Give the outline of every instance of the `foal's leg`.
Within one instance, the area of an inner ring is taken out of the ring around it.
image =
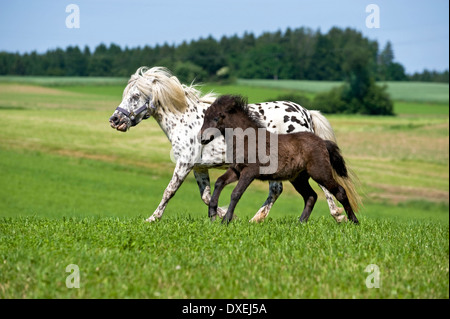
[[[242,195],[254,179],[254,176],[250,174],[245,174],[245,171],[242,171],[239,177],[239,181],[238,183],[232,192],[231,196],[231,200],[226,214],[222,221],[222,223],[229,223],[233,217],[234,210],[236,206]]]
[[[336,198],[343,206],[346,212],[349,219],[353,222],[357,224],[359,223],[352,209],[347,196],[344,188],[336,182],[332,175],[332,169],[329,164],[321,163],[321,161],[315,161],[312,165],[308,170],[308,172],[313,179],[318,183],[322,185],[328,189]]]
[[[317,200],[317,195],[315,191],[311,187],[308,181],[309,180],[309,176],[305,170],[299,174],[297,178],[291,182],[294,187],[302,196],[304,200],[304,207],[303,211],[299,220],[301,222],[307,222],[308,219],[312,211]]]
[[[193,165],[185,163],[178,161],[175,168],[172,178],[164,192],[163,197],[160,203],[154,213],[145,221],[149,222],[153,222],[161,218],[168,203],[170,199],[174,196],[176,192],[192,169]]]
[[[331,216],[339,223],[347,221],[347,217],[342,213],[344,213],[344,209],[340,207],[338,207],[335,203],[331,193],[323,186],[319,184],[318,183],[319,186],[323,191],[325,195],[329,208]]]
[[[225,186],[237,180],[238,180],[238,176],[235,171],[231,168],[229,168],[223,175],[218,178],[216,182],[214,187],[214,191],[209,203],[209,209],[208,216],[212,219],[214,219],[215,215],[217,214],[218,204],[219,197],[221,192]]]
[[[283,190],[283,186],[281,182],[271,181],[269,183],[269,193],[268,197],[265,202],[259,210],[255,215],[250,221],[251,222],[262,222],[268,215],[273,205]]]
[[[195,168],[194,166],[193,172],[194,170],[194,175],[198,185],[200,192],[201,197],[203,201],[206,205],[209,205],[211,197],[211,193],[210,182],[209,173],[207,168]],[[218,207],[217,209],[217,213],[221,219],[222,218],[224,217],[226,213],[226,209],[222,208],[223,207]]]
[[[349,219],[356,224],[360,223],[359,222],[352,209],[347,196],[344,188],[338,184],[336,188],[330,190],[336,198],[343,206],[346,212]]]

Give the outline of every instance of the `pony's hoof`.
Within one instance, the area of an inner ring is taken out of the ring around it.
[[[152,223],[157,221],[160,219],[158,219],[154,216],[150,216],[149,218],[145,220],[145,222]]]
[[[260,215],[256,215],[248,222],[253,223],[260,223],[264,221],[265,220],[265,216]]]
[[[227,208],[218,207],[217,210],[217,214],[218,214],[220,218],[222,218],[226,215],[227,209]]]
[[[349,221],[348,220],[348,219],[346,215],[338,215],[340,216],[335,216],[335,219],[337,223],[341,223]]]
[[[263,222],[268,215],[269,211],[266,207],[262,207],[249,222],[254,223],[258,223]]]
[[[218,207],[217,210],[217,214],[219,217],[219,218],[223,219],[225,216],[227,212],[228,208],[229,207]],[[238,218],[236,214],[233,214],[232,220],[236,219]]]

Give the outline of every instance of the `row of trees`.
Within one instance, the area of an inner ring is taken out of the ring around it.
[[[410,76],[408,76],[408,79],[412,81],[433,82],[438,82],[449,83],[449,71],[447,70],[443,72],[432,71],[425,69],[423,72],[419,73],[417,72]]]
[[[251,33],[245,33],[241,38],[236,35],[217,40],[211,37],[185,42],[179,45],[157,45],[153,47],[122,48],[115,44],[100,44],[93,51],[88,47],[69,46],[64,50],[59,48],[40,54],[34,52],[23,54],[0,52],[0,75],[43,75],[76,76],[129,76],[140,66],[145,65],[149,66],[160,65],[168,67],[184,82],[191,82],[195,77],[197,81],[226,80],[235,77],[246,78],[275,79],[338,80],[345,80],[348,75],[349,53],[356,52],[364,57],[369,71],[376,80],[403,80],[448,81],[448,72],[443,74],[429,72],[423,75],[418,74],[407,76],[402,65],[394,61],[393,47],[389,42],[381,51],[377,42],[363,37],[361,33],[352,29],[333,28],[326,34],[306,28],[288,29],[284,32],[268,32],[256,37]]]

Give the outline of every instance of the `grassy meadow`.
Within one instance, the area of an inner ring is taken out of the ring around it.
[[[358,175],[364,206],[358,216],[362,225],[336,224],[330,216],[323,194],[315,184],[320,199],[308,223],[297,223],[304,201],[287,182],[267,221],[260,224],[247,223],[267,197],[267,183],[255,182],[245,193],[236,210],[238,218],[227,227],[207,219],[207,208],[201,200],[194,176],[190,174],[168,206],[162,220],[153,224],[143,222],[157,206],[172,175],[174,164],[170,160],[170,144],[154,120],[150,118],[125,134],[110,129],[108,119],[119,103],[127,79],[81,78],[0,77],[0,114],[3,120],[0,135],[0,298],[367,298],[449,298],[449,116],[448,85],[421,83],[386,83],[395,101],[395,117],[374,117],[355,115],[327,115],[337,135],[338,142],[351,169]],[[240,80],[234,85],[205,85],[202,90],[247,95],[250,102],[269,100],[294,90],[310,96],[335,84],[298,81],[278,82]],[[367,289],[365,268],[374,263],[380,268],[380,288]],[[76,263],[80,270],[80,288],[66,288],[66,266]],[[227,205],[232,186],[225,188],[220,205]],[[223,171],[213,171],[212,184]]]

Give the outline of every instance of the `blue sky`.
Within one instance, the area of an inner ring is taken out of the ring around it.
[[[92,49],[101,43],[132,47],[167,43],[176,44],[211,35],[217,39],[224,35],[243,35],[245,31],[259,35],[263,32],[285,31],[288,26],[293,29],[305,26],[326,33],[333,26],[355,28],[371,39],[378,41],[382,48],[388,40],[392,43],[396,60],[405,66],[407,74],[426,69],[442,71],[449,68],[449,0],[443,0],[339,0],[206,0],[66,0],[8,0],[0,2],[0,51],[25,53],[33,51],[44,52],[49,49],[64,48],[70,45],[88,46]],[[67,17],[66,6],[72,3],[78,5],[80,12],[80,28],[67,29],[65,21]],[[380,7],[380,28],[366,28],[366,6],[373,3]]]

